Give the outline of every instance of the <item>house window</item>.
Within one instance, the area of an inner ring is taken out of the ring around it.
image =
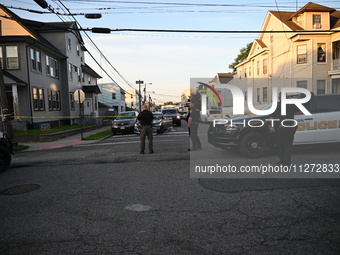
[[[95,111],[99,110],[98,109],[98,96],[96,95],[95,94],[94,99]]]
[[[116,93],[112,93],[112,99],[116,99]]]
[[[79,58],[80,55],[80,46],[81,45],[77,44],[76,49],[76,53]]]
[[[45,109],[45,103],[43,89],[35,88],[32,89],[33,95],[33,106],[35,111],[44,111]]]
[[[60,91],[48,90],[49,109],[51,111],[59,111],[61,108],[60,95]]]
[[[59,71],[58,60],[54,58],[47,55],[46,56],[46,69],[47,75],[57,78],[58,78],[59,74]]]
[[[81,74],[81,78],[82,82],[85,82],[85,79],[83,71]]]
[[[257,88],[257,102],[260,102],[260,88]]]
[[[297,46],[297,64],[303,64],[307,63],[307,45],[301,45]]]
[[[317,80],[317,94],[325,94],[326,90],[325,92],[326,88],[326,80]]]
[[[326,44],[324,43],[318,43],[317,46],[317,62],[321,63],[326,62]]]
[[[73,74],[72,70],[74,69],[72,69],[73,67],[73,66],[70,62],[68,65],[68,72],[69,80],[73,80]]]
[[[88,77],[88,84],[91,84],[91,77]]]
[[[249,77],[251,77],[251,67],[249,67]]]
[[[81,72],[79,67],[77,70],[78,82],[81,82]]]
[[[16,46],[6,46],[6,68],[9,69],[19,69],[19,64],[18,51],[18,47]]]
[[[68,36],[67,41],[67,48],[70,52],[71,50],[71,40]]]
[[[267,102],[267,87],[264,87],[263,90],[263,102]]]
[[[70,106],[72,111],[76,110],[75,109],[75,105],[74,92],[70,92]]]
[[[32,69],[37,71],[42,72],[42,65],[41,56],[41,52],[35,49],[31,48],[30,47],[30,51],[31,67]]]
[[[267,74],[267,59],[264,59],[263,62],[263,74]]]
[[[322,28],[321,21],[321,15],[319,14],[313,14],[313,28],[316,29],[320,29]]]
[[[297,81],[297,86],[298,88],[302,88],[307,89],[307,80],[303,80],[301,81]]]
[[[257,61],[257,75],[260,75],[260,61]]]
[[[247,77],[247,68],[245,68],[244,77]]]

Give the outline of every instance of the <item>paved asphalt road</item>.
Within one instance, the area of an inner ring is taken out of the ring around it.
[[[20,152],[14,156],[11,168],[0,176],[0,254],[183,254],[340,254],[340,182],[336,179],[196,179],[190,178],[189,168],[190,162],[188,135],[183,121],[183,127],[176,127],[162,135],[155,136],[155,154],[139,154],[139,143],[137,135],[118,135],[95,143],[51,150]],[[331,148],[327,153],[321,153],[316,148],[295,149],[294,159],[301,160],[312,158],[335,159],[339,152]],[[250,164],[256,161],[242,158],[237,152],[228,152],[210,147],[209,154],[225,156],[230,162],[246,162]],[[260,162],[273,162],[276,155],[270,154]],[[202,124],[200,132],[205,133],[206,125]],[[17,185],[26,185],[19,189]]]

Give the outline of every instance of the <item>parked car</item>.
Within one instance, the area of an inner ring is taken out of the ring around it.
[[[125,112],[121,112],[117,118],[113,120],[111,128],[112,132],[114,135],[118,133],[134,133],[135,124],[137,123],[137,119],[138,113],[137,111],[129,111]]]
[[[225,148],[238,148],[244,156],[254,158],[264,156],[267,152],[269,148],[273,148],[275,140],[272,133],[269,133],[267,124],[262,125],[269,116],[267,115],[253,117],[255,116],[246,116],[232,118],[233,124],[224,122],[222,121],[210,125],[208,132],[208,142],[216,147]],[[298,123],[297,130],[294,139],[293,145],[328,143],[340,143],[340,94],[330,94],[328,95],[321,95],[313,96],[307,104],[305,105],[312,115],[296,114],[295,119]],[[248,120],[255,119],[258,121],[253,121],[250,126]],[[257,127],[253,126],[260,125]]]
[[[164,133],[164,131],[172,127],[173,125],[171,116],[165,116],[160,112],[153,112],[154,119],[153,120],[152,125],[153,133]],[[139,134],[141,129],[141,125],[137,122],[135,125],[135,133],[137,133]]]
[[[174,124],[178,126],[181,126],[181,116],[177,109],[175,108],[164,108],[166,109],[162,109],[162,114],[165,116],[171,116],[173,121],[173,125]]]
[[[154,119],[152,125],[153,123],[153,127],[155,127],[157,132],[160,133],[164,133],[164,131],[172,127],[173,125],[172,117],[167,115],[163,115],[162,112],[154,112],[153,115],[154,115]]]
[[[13,153],[13,147],[11,142],[9,138],[5,133],[1,132],[0,133],[0,173],[1,173],[7,170],[10,165],[11,161],[11,156]]]

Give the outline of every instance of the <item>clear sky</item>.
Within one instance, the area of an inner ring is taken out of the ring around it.
[[[121,78],[92,45],[89,39],[84,35],[85,46],[110,75],[118,85],[125,89],[138,88],[136,80],[143,80],[147,85],[147,91],[157,104],[168,101],[179,102],[181,93],[190,87],[190,78],[201,77],[213,78],[216,74],[232,71],[228,68],[243,46],[257,38],[258,34],[250,34],[240,33],[228,34],[214,33],[210,34],[196,33],[161,33],[139,32],[111,32],[111,34],[97,34],[86,32],[89,36],[113,66],[125,79]],[[268,10],[283,11],[295,11],[305,5],[309,1],[273,0],[261,0],[257,1],[245,0],[234,1],[212,0],[190,0],[186,1],[170,0],[143,0],[118,1],[102,0],[45,0],[50,6],[60,13],[65,13],[66,6],[72,14],[89,13],[102,13],[102,19],[85,19],[83,15],[74,15],[76,19],[83,28],[103,27],[113,29],[165,29],[243,31],[249,30],[260,31]],[[48,22],[72,21],[70,16],[51,14],[37,14],[27,11],[9,8],[22,18]],[[3,5],[42,11],[46,11],[32,0],[1,0]],[[88,54],[85,61],[104,78],[97,83],[113,82],[101,70]],[[330,1],[321,0],[313,2],[340,10],[340,0]]]

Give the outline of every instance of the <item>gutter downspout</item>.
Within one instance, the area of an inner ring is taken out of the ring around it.
[[[26,46],[26,56],[27,62],[26,60],[27,66],[27,73],[28,91],[29,98],[30,116],[30,129],[33,129],[33,118],[32,101],[32,95],[30,79],[30,74],[29,57],[29,48],[30,46],[35,44],[35,42]]]

